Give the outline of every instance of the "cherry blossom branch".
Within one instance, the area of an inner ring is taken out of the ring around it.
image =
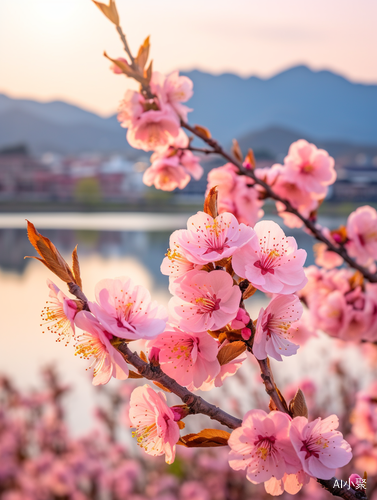
[[[126,343],[121,343],[117,348],[124,356],[127,362],[136,368],[139,374],[149,380],[157,382],[176,395],[190,408],[190,413],[195,414],[202,414],[206,415],[231,429],[235,429],[241,426],[242,420],[230,415],[216,406],[209,403],[199,396],[194,394],[184,387],[179,384],[173,379],[164,373],[159,366],[154,366],[145,362],[135,353],[131,351]]]
[[[261,377],[265,386],[266,393],[269,395],[277,409],[282,412],[289,414],[286,407],[280,398],[274,381],[272,372],[269,366],[267,359],[263,360],[257,360],[259,364],[261,371]]]
[[[350,266],[360,272],[366,279],[372,283],[377,283],[377,274],[369,272],[366,268],[358,264],[354,259],[350,257],[345,247],[338,247],[323,235],[322,231],[316,227],[315,223],[303,216],[298,210],[293,207],[289,201],[281,197],[265,182],[257,177],[252,169],[248,169],[243,166],[241,162],[229,154],[221,147],[217,141],[210,137],[208,137],[195,128],[185,122],[181,121],[181,126],[189,131],[209,145],[212,149],[212,153],[220,155],[229,162],[236,166],[241,174],[250,178],[264,189],[269,197],[284,204],[286,211],[293,214],[300,219],[311,232],[315,238],[324,243],[330,251],[334,252],[341,256]],[[207,150],[203,150],[204,154],[210,154]]]

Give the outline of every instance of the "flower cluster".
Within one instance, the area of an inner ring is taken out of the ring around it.
[[[349,463],[352,457],[351,449],[349,445],[343,438],[342,434],[335,430],[338,426],[338,418],[333,415],[323,420],[319,418],[309,423],[306,417],[297,417],[292,419],[285,413],[274,411],[268,414],[261,410],[251,410],[245,415],[241,427],[233,431],[229,440],[231,451],[229,457],[229,465],[236,470],[246,470],[248,480],[253,483],[265,483],[266,491],[275,494],[281,494],[285,489],[288,493],[295,494],[308,482],[310,476],[323,479],[330,479],[334,474],[336,469]]]
[[[58,336],[66,335],[68,326],[72,325],[70,332],[74,335],[74,325],[84,332],[75,336],[75,354],[83,358],[92,360],[90,367],[94,367],[93,385],[106,384],[112,377],[123,380],[128,377],[129,370],[126,362],[120,353],[114,346],[118,341],[132,341],[142,339],[151,339],[157,336],[165,329],[167,316],[164,308],[152,301],[149,292],[142,286],[135,286],[129,278],[121,277],[116,279],[106,279],[99,282],[95,288],[96,302],[89,302],[90,311],[78,311],[72,306],[76,303],[67,298],[52,282],[48,283],[55,300],[58,304],[54,310],[49,305],[47,320],[49,330],[57,332]]]
[[[345,340],[358,342],[362,340],[373,341],[377,340],[377,285],[373,283],[364,284],[348,269],[339,269],[326,270],[311,265],[306,271],[308,282],[304,289],[300,292],[300,296],[304,299],[309,309],[311,323],[314,328],[321,330],[330,335]]]
[[[199,159],[188,150],[189,142],[188,138],[180,126],[181,119],[187,121],[187,113],[191,110],[182,103],[190,99],[193,85],[191,80],[184,76],[179,76],[178,72],[174,72],[166,77],[158,72],[153,72],[150,83],[150,95],[132,90],[127,91],[120,105],[118,117],[122,127],[127,128],[127,139],[132,147],[154,152],[151,157],[152,166],[144,172],[143,180],[146,185],[167,191],[171,191],[176,188],[183,189],[188,183],[192,177],[197,180],[202,176],[203,170],[199,163]]]
[[[334,183],[336,179],[336,173],[334,167],[334,161],[327,152],[302,139],[290,145],[288,153],[284,160],[284,165],[276,164],[266,168],[258,168],[254,170],[255,176],[273,188],[274,193],[286,200],[306,218],[310,218],[326,195],[328,190],[328,186]],[[264,189],[247,176],[237,176],[238,170],[233,164],[227,164],[222,167],[214,169],[208,174],[208,190],[215,185],[219,185],[219,206],[220,212],[227,211],[234,213],[238,220],[253,226],[263,214],[261,208],[266,195]],[[285,205],[277,200],[276,207],[278,212],[283,218],[286,225],[290,227],[300,227],[304,224],[298,217],[285,211]],[[243,163],[245,168],[253,168],[247,160]]]

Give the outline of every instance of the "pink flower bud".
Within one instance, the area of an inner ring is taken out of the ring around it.
[[[248,328],[246,327],[241,330],[241,335],[244,340],[249,340],[249,339],[251,335],[251,330]]]
[[[362,477],[357,474],[352,474],[349,479],[350,483],[352,486],[356,486],[358,483],[362,482]]]
[[[190,409],[188,406],[184,405],[180,406],[176,406],[170,407],[174,415],[174,420],[177,421],[178,421],[184,418],[189,414],[190,410]]]
[[[154,366],[158,366],[159,364],[159,357],[160,349],[156,347],[152,347],[148,357],[149,357],[149,362]]]
[[[241,321],[246,325],[249,323],[250,319],[249,315],[247,313],[244,309],[240,308],[239,309],[236,318],[237,320]]]

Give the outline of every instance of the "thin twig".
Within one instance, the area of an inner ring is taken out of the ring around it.
[[[298,210],[293,207],[289,201],[281,197],[266,183],[257,177],[252,169],[245,168],[242,163],[227,153],[219,144],[216,140],[206,137],[202,134],[194,127],[185,122],[181,121],[181,126],[194,134],[208,144],[212,149],[212,153],[220,155],[229,162],[236,166],[241,174],[250,178],[257,184],[263,187],[269,197],[284,204],[285,211],[293,214],[298,217],[311,232],[316,239],[326,244],[329,250],[338,254],[353,268],[357,270],[369,281],[373,283],[377,283],[377,274],[369,272],[366,268],[358,264],[354,259],[350,257],[344,246],[338,247],[325,237],[312,221],[304,217]]]
[[[120,25],[116,26],[116,29],[122,41],[124,48],[125,51],[129,57],[133,67],[135,61],[134,57],[133,57],[127,42],[126,37]]]

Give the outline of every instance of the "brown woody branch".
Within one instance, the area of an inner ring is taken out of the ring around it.
[[[241,174],[250,178],[264,189],[268,197],[280,202],[285,205],[285,211],[293,214],[298,217],[311,232],[316,239],[326,244],[328,250],[336,253],[342,257],[351,267],[357,270],[369,281],[373,283],[377,283],[377,274],[372,273],[362,266],[357,263],[354,259],[350,257],[347,251],[343,246],[339,247],[333,244],[329,239],[325,237],[320,229],[310,220],[304,217],[298,210],[293,207],[289,201],[281,197],[266,183],[257,177],[252,169],[248,169],[243,166],[241,162],[229,154],[221,147],[217,141],[212,138],[208,138],[194,127],[185,122],[181,121],[181,126],[185,128],[208,144],[212,149],[212,153],[220,155],[229,162],[236,166]],[[208,150],[204,150],[205,154],[209,154]]]
[[[180,385],[173,379],[164,373],[159,366],[152,366],[141,359],[137,354],[132,352],[126,343],[123,343],[116,347],[124,356],[127,362],[136,368],[141,376],[149,380],[157,382],[170,391],[178,396],[186,405],[190,407],[190,413],[195,414],[204,414],[224,425],[234,430],[242,425],[242,420],[230,415],[216,406],[209,403],[199,396],[194,394],[184,387]]]

